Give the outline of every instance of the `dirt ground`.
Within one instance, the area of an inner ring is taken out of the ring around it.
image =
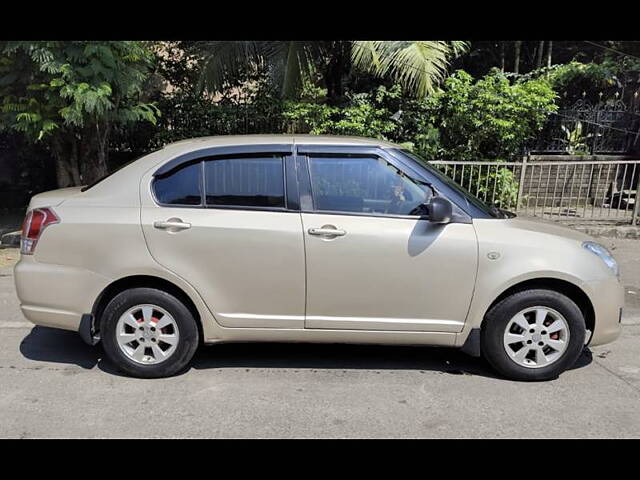
[[[10,267],[14,265],[18,261],[19,255],[19,250],[16,248],[2,248],[0,251],[0,268],[5,267]]]

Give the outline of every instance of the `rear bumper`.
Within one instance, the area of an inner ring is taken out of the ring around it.
[[[592,346],[600,345],[612,342],[619,336],[621,329],[621,311],[624,305],[624,287],[614,276],[609,279],[586,283],[582,286],[592,302],[595,314],[595,326],[594,331],[588,344]]]
[[[81,318],[81,313],[67,311],[32,305],[21,304],[20,307],[25,318],[36,325],[58,328],[67,330],[78,331]]]
[[[32,256],[23,256],[14,268],[14,277],[17,295],[20,301],[20,306],[24,316],[34,324],[69,330],[78,331],[83,313],[92,312],[93,305],[100,292],[110,283],[109,279],[87,270],[75,267],[37,262]]]

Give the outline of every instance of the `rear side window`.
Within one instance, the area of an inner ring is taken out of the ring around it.
[[[156,198],[159,203],[167,205],[178,205],[197,206],[202,204],[202,166],[200,162],[181,167],[155,179],[153,187]]]
[[[220,158],[205,161],[205,198],[207,206],[225,206],[285,208],[284,167],[283,158],[279,156],[260,156],[262,157],[238,158]]]

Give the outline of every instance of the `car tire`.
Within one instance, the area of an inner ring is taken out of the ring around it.
[[[531,289],[517,292],[503,299],[493,306],[486,315],[481,332],[481,353],[493,368],[509,379],[523,381],[542,381],[554,379],[576,362],[584,347],[586,331],[584,317],[579,307],[569,298],[555,291],[543,289]],[[552,333],[546,329],[558,330]],[[545,320],[539,322],[539,317]]]
[[[165,291],[151,288],[133,288],[117,294],[107,305],[102,314],[100,325],[101,338],[106,355],[118,367],[131,376],[142,378],[157,378],[173,376],[183,370],[189,363],[198,347],[199,337],[197,324],[191,311],[178,299]],[[138,322],[139,328],[135,328],[134,321]],[[130,343],[124,343],[131,338]]]

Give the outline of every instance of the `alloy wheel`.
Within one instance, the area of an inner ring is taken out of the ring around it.
[[[168,359],[175,351],[179,341],[179,332],[177,324],[172,315],[159,306],[148,304],[134,306],[126,311],[119,319],[116,326],[116,340],[121,351],[129,358],[135,362],[145,365],[158,364]]]
[[[565,318],[558,312],[548,307],[536,306],[522,310],[510,319],[504,333],[503,342],[505,350],[512,361],[521,366],[528,368],[540,368],[545,367],[559,360],[569,345],[569,327]]]

